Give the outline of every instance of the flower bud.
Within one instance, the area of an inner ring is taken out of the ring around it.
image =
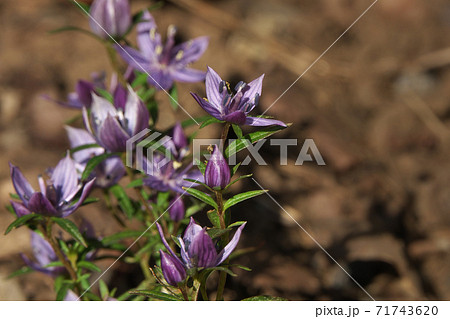
[[[207,163],[205,171],[205,182],[209,187],[217,189],[217,188],[222,189],[226,187],[229,184],[231,176],[230,175],[230,170],[228,165],[224,157],[218,147],[214,145],[214,149]]]
[[[176,287],[179,282],[183,281],[186,277],[186,271],[182,263],[176,258],[160,250],[161,260],[161,267],[163,275],[168,284]]]
[[[90,25],[93,32],[100,37],[104,39],[108,39],[110,35],[115,38],[123,36],[127,31],[131,24],[131,18],[129,0],[95,0],[90,9]]]
[[[177,222],[183,219],[185,215],[185,208],[182,197],[181,196],[177,196],[170,202],[169,207],[169,214],[171,219],[175,222]]]

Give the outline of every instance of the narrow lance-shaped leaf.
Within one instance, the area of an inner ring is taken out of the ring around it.
[[[111,193],[115,196],[118,201],[121,208],[124,212],[128,218],[130,218],[134,215],[135,211],[134,207],[130,199],[124,190],[120,185],[116,184],[110,188]]]
[[[100,155],[99,155],[92,158],[87,162],[85,169],[82,174],[81,179],[83,181],[85,181],[89,177],[92,172],[101,162],[110,157],[120,155],[120,153],[105,153]]]
[[[278,126],[271,127],[265,128],[263,130],[247,134],[240,139],[238,139],[229,144],[224,154],[227,158],[242,150],[246,148],[249,143],[253,144],[278,132],[286,128],[281,128]]]
[[[28,214],[18,218],[8,226],[5,232],[5,235],[9,233],[12,230],[16,228],[18,228],[26,224],[32,220],[33,219],[40,219],[42,218],[40,215],[32,213],[33,214]]]
[[[127,292],[130,294],[135,295],[139,295],[154,299],[165,301],[180,301],[184,300],[180,297],[172,295],[157,291],[143,290],[134,290]]]
[[[239,194],[236,195],[229,199],[224,205],[224,210],[226,210],[231,207],[245,200],[249,199],[253,197],[258,196],[267,192],[267,190],[257,190],[253,191],[250,191],[245,193]]]
[[[56,217],[54,217],[50,218],[64,230],[68,233],[77,241],[85,247],[87,247],[87,245],[84,239],[77,226],[71,221],[67,219]]]
[[[203,192],[193,188],[183,188],[186,192],[200,200],[213,207],[216,209],[218,209],[217,203],[208,195],[204,193]]]

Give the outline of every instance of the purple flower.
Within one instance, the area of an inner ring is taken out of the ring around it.
[[[110,35],[115,38],[119,38],[125,35],[131,24],[130,6],[128,0],[95,0],[90,9],[90,27],[95,34],[104,39],[108,39]]]
[[[180,123],[178,121],[174,127],[172,131],[172,138],[163,145],[168,149],[169,149],[173,156],[176,161],[181,162],[186,155],[189,151],[189,146],[187,138]]]
[[[106,159],[97,166],[93,172],[91,178],[95,178],[95,186],[102,188],[107,188],[117,183],[125,174],[125,168],[120,158],[116,156]],[[95,144],[96,142],[92,135],[84,129],[79,129],[67,126],[65,128],[67,132],[71,147],[72,148],[84,145]],[[93,157],[105,153],[105,149],[101,147],[92,147],[74,152],[72,156],[77,164],[77,168],[81,175],[85,168],[88,161]]]
[[[162,89],[166,90],[172,87],[173,81],[186,82],[195,82],[205,80],[205,73],[201,71],[186,67],[200,58],[206,49],[208,44],[208,37],[201,37],[176,45],[175,44],[175,36],[176,30],[174,26],[169,26],[166,43],[163,45],[160,34],[156,32],[156,24],[153,18],[149,12],[145,11],[142,17],[143,21],[138,24],[137,29],[138,35],[137,39],[139,51],[127,46],[123,48],[116,46],[116,50],[129,65],[140,72],[144,71],[151,75],[148,79],[148,83],[154,86],[158,89]]]
[[[12,206],[18,217],[28,214],[33,213],[41,214],[47,216],[67,217],[75,211],[84,201],[91,189],[95,180],[91,180],[83,187],[78,180],[78,175],[75,162],[70,157],[68,152],[66,157],[59,162],[52,172],[49,180],[45,181],[43,177],[39,176],[39,181],[40,191],[36,192],[25,178],[19,168],[10,164],[11,177],[15,189],[22,202],[20,203],[11,201]],[[70,203],[75,199],[75,195],[82,189],[82,194],[76,203]]]
[[[178,260],[186,269],[199,268],[207,268],[216,267],[226,260],[238,244],[241,233],[246,223],[242,224],[237,230],[235,234],[231,240],[220,253],[217,253],[215,244],[204,228],[195,223],[194,219],[191,217],[190,222],[185,231],[183,238],[178,237],[181,248],[181,260],[173,251],[168,244],[164,236],[161,226],[157,222],[157,226],[162,242],[173,258]]]
[[[65,272],[65,267],[46,267],[49,263],[55,262],[59,260],[50,244],[46,240],[36,233],[31,232],[31,245],[32,251],[35,261],[29,259],[26,255],[22,254],[21,255],[22,258],[27,265],[34,270],[44,273],[51,276],[56,276],[60,274]]]
[[[277,120],[247,116],[255,107],[258,104],[262,88],[263,75],[247,84],[241,81],[236,85],[234,94],[231,93],[227,82],[223,81],[221,78],[212,68],[208,67],[205,84],[206,90],[207,100],[200,98],[196,93],[191,93],[194,98],[201,107],[208,113],[217,119],[239,125],[263,126],[276,125],[286,127],[286,124]]]
[[[152,157],[152,161],[146,158],[143,161],[143,171],[147,173],[147,177],[143,181],[145,185],[155,190],[163,192],[171,190],[180,193],[185,193],[183,187],[189,188],[197,185],[195,183],[184,180],[186,179],[196,180],[199,182],[203,182],[204,178],[200,171],[193,167],[192,163],[191,163],[185,167],[180,167],[180,163],[169,160],[163,155],[159,153],[154,153]]]
[[[163,275],[166,280],[168,284],[176,287],[178,283],[183,281],[186,277],[186,271],[183,265],[179,259],[160,250],[161,260],[161,267]]]
[[[185,215],[185,208],[183,200],[181,195],[177,195],[169,204],[169,214],[171,219],[175,222],[177,222],[183,219]]]
[[[214,149],[207,163],[205,171],[205,182],[210,188],[217,189],[223,189],[229,184],[231,176],[230,169],[224,157],[218,147],[214,145]]]
[[[127,140],[148,127],[149,117],[149,113],[147,109],[136,93],[129,86],[127,91],[118,89],[114,97],[115,107],[106,99],[92,94],[93,101],[90,114],[88,114],[87,108],[83,108],[83,117],[86,128],[95,138],[98,144],[107,150],[113,152],[122,152],[126,151],[126,144]]]

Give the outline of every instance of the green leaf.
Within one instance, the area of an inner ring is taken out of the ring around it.
[[[218,209],[217,203],[208,195],[196,189],[192,188],[187,188],[183,187],[183,188],[186,192],[200,200],[213,207],[216,209]]]
[[[177,110],[179,106],[178,99],[178,91],[176,86],[175,83],[169,91],[169,100],[172,107],[175,111]]]
[[[216,211],[215,210],[207,213],[208,219],[211,221],[212,225],[218,228],[220,228],[221,227],[220,222],[220,218]]]
[[[77,226],[71,221],[67,219],[63,218],[56,217],[52,217],[51,220],[52,220],[68,233],[77,241],[85,247],[87,247],[87,245],[84,239]]]
[[[127,185],[126,188],[132,188],[139,187],[143,186],[143,179],[142,178],[134,180]]]
[[[64,27],[58,28],[50,31],[47,33],[52,34],[56,34],[64,32],[73,31],[83,33],[94,38],[99,41],[103,42],[103,40],[95,34],[89,31],[78,27],[72,26],[66,26]]]
[[[206,184],[197,180],[186,178],[184,180],[194,183],[201,185],[208,189],[208,190],[213,191],[213,189],[212,189]]]
[[[99,282],[99,288],[102,300],[106,300],[109,295],[109,290],[106,284],[103,280],[100,279]]]
[[[243,136],[243,133],[241,128],[239,128],[241,127],[235,124],[232,124],[233,131],[234,131],[236,135],[240,140]]]
[[[280,297],[276,297],[261,295],[263,296],[256,296],[247,298],[242,300],[243,301],[287,301],[287,299]]]
[[[62,284],[58,290],[57,289],[56,296],[56,301],[63,301],[66,296],[68,291],[70,287],[70,285],[68,284]]]
[[[204,162],[197,160],[195,163],[195,164],[204,176],[206,168],[206,164]]]
[[[232,229],[224,229],[216,228],[212,228],[207,230],[208,235],[212,238],[210,239],[215,239],[222,236],[224,234],[230,231]]]
[[[101,242],[105,245],[111,245],[109,244],[115,243],[123,239],[128,238],[136,238],[142,235],[143,231],[137,230],[127,230],[120,232],[103,238]]]
[[[200,129],[201,129],[211,124],[216,123],[225,123],[225,121],[222,121],[213,117],[209,117],[209,118],[202,122],[201,126],[200,124]]]
[[[184,300],[180,297],[168,294],[162,292],[146,290],[134,290],[127,292],[130,294],[135,295],[139,295],[144,296],[148,298],[160,300],[165,301],[182,301]]]
[[[112,104],[114,104],[114,98],[112,94],[107,90],[100,88],[96,87],[95,90],[99,95],[107,100]]]
[[[101,269],[93,263],[88,261],[81,261],[77,263],[77,267],[82,268],[84,268],[93,271],[97,272],[101,272]]]
[[[79,151],[91,148],[98,148],[99,146],[98,144],[94,143],[90,144],[86,144],[75,147],[71,149],[70,150],[70,154],[73,154]]]
[[[28,214],[18,218],[8,226],[5,232],[5,236],[6,235],[12,230],[16,228],[18,228],[26,224],[32,220],[35,219],[42,219],[42,216],[34,213],[30,214]]]
[[[228,158],[232,155],[246,148],[249,143],[253,144],[276,133],[286,128],[277,126],[272,126],[265,129],[261,131],[253,132],[245,135],[242,139],[238,139],[232,142],[227,148],[224,155]]]
[[[118,153],[106,153],[99,155],[92,158],[87,162],[85,169],[82,174],[81,179],[83,181],[85,181],[89,177],[91,173],[101,162],[110,157],[117,156],[120,154]]]
[[[118,201],[119,205],[123,211],[129,219],[133,217],[135,213],[135,210],[133,205],[130,199],[124,190],[120,185],[117,184],[113,186],[109,188],[109,189],[114,196],[115,196]]]
[[[231,170],[231,174],[232,172],[231,176],[234,176],[236,173],[241,164],[242,163],[237,163],[239,164],[234,165]]]
[[[242,265],[236,264],[232,264],[228,266],[232,267],[236,267],[246,271],[252,271],[252,269]]]
[[[16,194],[12,193],[9,194],[11,198],[12,199],[20,200],[20,196]]]
[[[211,269],[219,271],[223,271],[227,273],[229,275],[234,277],[237,276],[237,275],[228,268],[220,266],[216,267],[212,267]]]
[[[17,270],[12,273],[7,277],[8,279],[13,278],[17,276],[18,276],[30,273],[34,271],[31,267],[25,266]]]
[[[131,86],[135,89],[140,86],[146,84],[147,82],[148,75],[145,73],[139,72],[135,72],[139,74],[136,75],[136,77],[132,83]]]
[[[224,210],[226,210],[231,207],[245,200],[249,199],[253,197],[258,196],[267,192],[267,190],[254,190],[256,191],[251,191],[244,193],[238,194],[229,199],[224,205]]]
[[[249,175],[244,175],[239,177],[226,186],[225,189],[226,190],[230,187],[237,182],[242,179],[251,177],[254,174],[247,174]]]
[[[181,126],[184,128],[189,127],[193,125],[200,125],[197,123],[200,123],[210,118],[210,115],[205,115],[207,116],[196,117],[198,118],[192,118],[185,120],[181,122]]]
[[[196,202],[186,210],[186,218],[187,218],[202,210],[206,205],[205,203],[201,202]]]
[[[229,225],[227,228],[230,228],[240,226],[246,222],[244,221],[237,221],[239,222],[235,222]]]
[[[60,261],[53,261],[55,262],[51,262],[44,266],[44,268],[57,267],[64,267],[63,263]]]

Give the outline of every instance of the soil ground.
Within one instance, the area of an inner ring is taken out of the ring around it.
[[[230,0],[214,1],[184,0],[166,2],[154,15],[162,31],[170,24],[177,24],[182,40],[206,34],[210,37],[209,49],[195,67],[213,66],[225,79],[250,81],[265,72],[263,92],[258,112],[263,112],[276,101],[267,113],[293,125],[274,138],[297,139],[298,145],[289,147],[287,165],[280,165],[279,148],[266,143],[262,148],[266,166],[251,165],[242,168],[242,172],[253,172],[255,180],[268,190],[279,205],[266,195],[250,201],[234,210],[235,218],[249,221],[240,246],[256,247],[255,251],[240,258],[240,263],[254,269],[228,281],[226,299],[239,299],[254,295],[267,294],[295,300],[365,300],[370,299],[320,247],[318,243],[376,300],[450,300],[450,37],[450,2],[443,0],[380,0],[315,64],[278,100],[280,96],[358,17],[373,2],[369,0]],[[9,176],[8,161],[18,165],[30,179],[57,162],[68,146],[62,124],[77,112],[59,107],[41,98],[44,93],[62,100],[80,78],[88,79],[91,72],[104,70],[110,75],[106,53],[100,45],[85,35],[72,32],[50,35],[48,31],[67,25],[88,28],[88,20],[67,0],[1,0],[0,8],[0,200],[3,208],[13,190]],[[9,280],[5,276],[21,266],[20,252],[30,253],[28,232],[23,228],[0,238],[0,300],[53,300],[52,279],[37,273]],[[116,229],[113,221],[108,220],[101,205],[90,205],[80,210],[105,236]],[[325,167],[308,162],[298,167],[295,162],[305,139],[313,139],[326,163]],[[180,84],[180,103],[195,117],[204,114],[189,95],[189,91],[204,93],[202,84]],[[168,105],[161,116],[160,128],[165,128],[176,119],[186,119],[184,112],[173,113]],[[129,269],[121,264],[108,276],[109,280],[133,280]],[[12,219],[8,212],[0,210],[0,229],[5,229]],[[218,136],[217,127],[212,126],[199,136]],[[132,1],[135,11],[154,2]],[[250,190],[259,188],[251,179],[240,188]],[[158,98],[167,105],[167,98],[162,94]]]

